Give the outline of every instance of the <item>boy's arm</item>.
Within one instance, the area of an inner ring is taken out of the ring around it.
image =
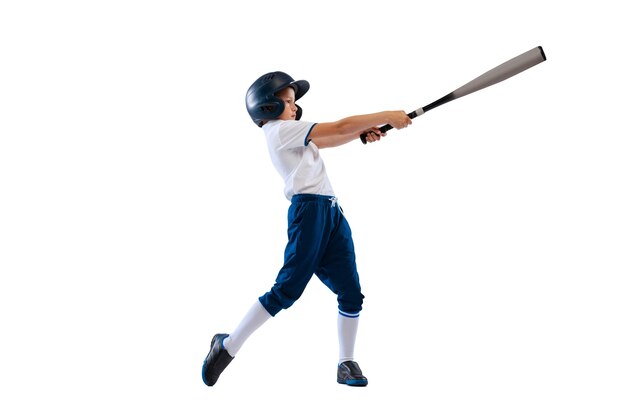
[[[385,124],[389,124],[398,130],[404,128],[412,123],[411,119],[402,111],[385,111],[371,114],[351,116],[334,122],[316,124],[309,134],[308,139],[315,143],[318,148],[322,148],[335,147],[349,142],[359,137],[360,133],[371,130],[375,133],[367,136],[368,143],[374,141],[385,135],[379,131],[376,127]]]

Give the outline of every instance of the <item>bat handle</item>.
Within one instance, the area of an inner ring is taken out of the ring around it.
[[[366,138],[369,133],[373,133],[373,131],[367,131],[369,132],[365,132],[360,135],[361,142],[364,144],[367,144],[367,142]],[[384,133],[394,128],[391,125],[387,124],[383,126],[378,129],[382,132],[380,133]]]
[[[407,114],[408,117],[412,119],[424,113],[424,110],[421,108]],[[389,124],[387,124],[379,128],[382,134],[394,128]],[[366,138],[368,134],[373,132],[374,131],[369,131],[361,134],[360,137],[361,141],[363,144],[367,144],[367,142]]]

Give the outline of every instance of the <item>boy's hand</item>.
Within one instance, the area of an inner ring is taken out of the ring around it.
[[[365,138],[366,142],[370,143],[373,142],[380,140],[382,136],[383,137],[386,136],[386,133],[380,131],[379,127],[373,127],[371,128],[370,128],[364,132],[366,134]]]
[[[388,111],[388,124],[392,126],[393,128],[398,129],[402,129],[412,124],[411,118],[403,111]]]
[[[382,133],[383,137],[387,131],[393,128],[398,129],[402,129],[412,124],[411,118],[403,111],[385,111],[377,114],[383,116],[386,124],[377,128],[373,128],[360,134],[361,142],[364,144],[375,141],[380,139]],[[374,135],[372,131],[376,132]]]

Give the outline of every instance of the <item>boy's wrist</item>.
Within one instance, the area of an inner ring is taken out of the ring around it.
[[[382,124],[390,124],[391,122],[391,112],[389,111],[385,111],[384,114],[384,123]]]

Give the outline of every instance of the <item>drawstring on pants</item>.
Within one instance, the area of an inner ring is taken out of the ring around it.
[[[331,201],[331,207],[333,207],[338,206],[342,214],[343,214],[343,210],[341,206],[340,206],[338,202],[338,198],[336,197],[331,197],[330,196],[329,201]]]

